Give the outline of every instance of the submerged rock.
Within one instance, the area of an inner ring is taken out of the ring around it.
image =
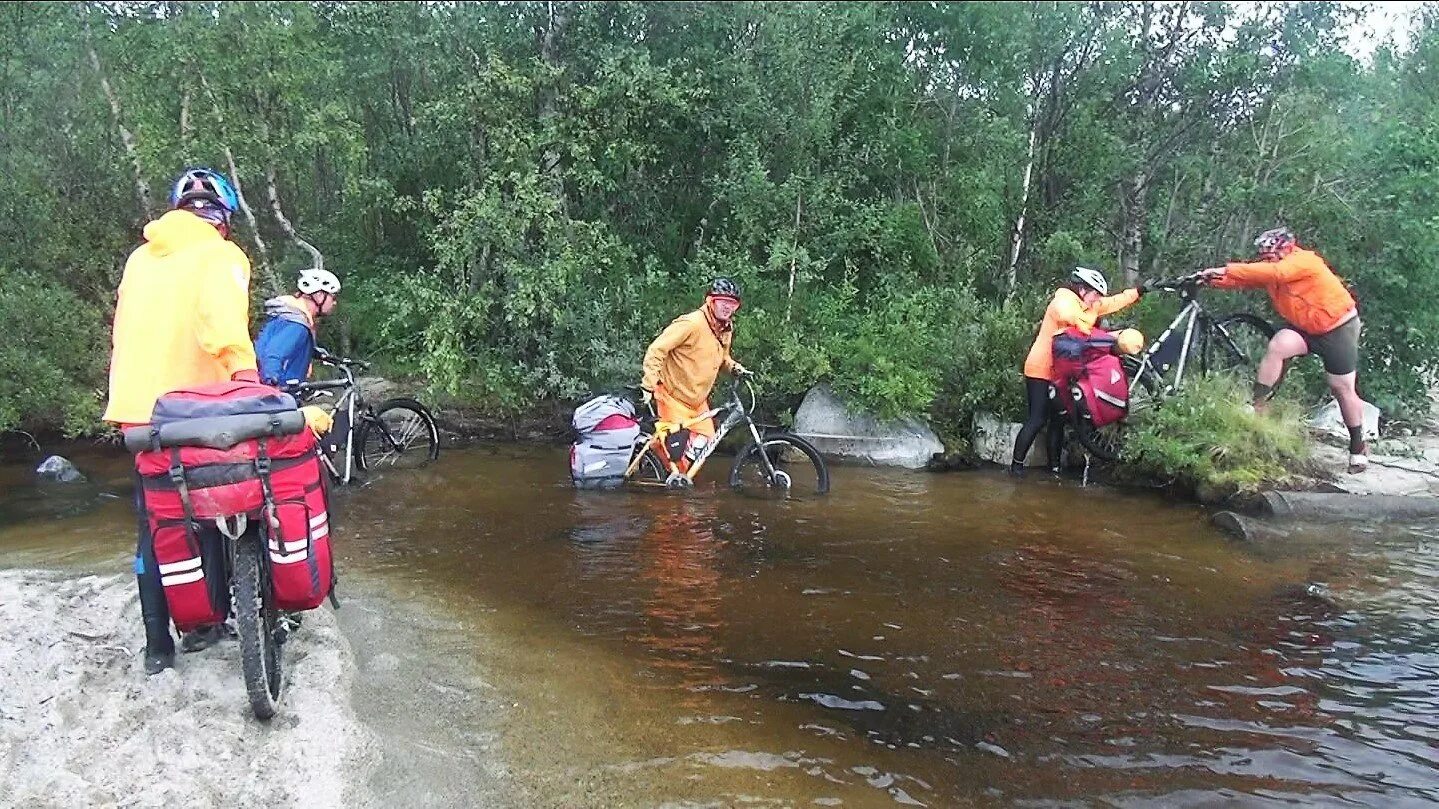
[[[43,481],[61,483],[80,483],[87,482],[86,476],[78,470],[72,462],[61,456],[53,455],[44,459],[34,472]]]
[[[943,444],[928,424],[919,418],[907,417],[883,421],[868,413],[849,407],[825,384],[810,390],[796,413],[793,432],[810,441],[823,454],[841,459],[880,466],[892,466],[913,469],[924,468],[931,458],[944,450]]]

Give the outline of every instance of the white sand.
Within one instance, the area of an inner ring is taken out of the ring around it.
[[[354,668],[352,651],[328,607],[311,612],[285,649],[286,687],[279,714],[267,725],[256,721],[250,711],[241,674],[238,642],[228,641],[197,654],[177,654],[177,669],[146,678],[138,654],[143,641],[133,576],[101,577],[28,570],[0,572],[0,804],[8,807],[91,806],[256,806],[355,807],[375,804],[366,784],[379,756],[376,736],[356,717],[350,698]]]

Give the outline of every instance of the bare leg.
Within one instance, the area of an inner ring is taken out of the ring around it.
[[[1293,358],[1306,355],[1308,351],[1308,345],[1302,336],[1291,329],[1281,329],[1270,341],[1265,355],[1257,368],[1254,405],[1257,410],[1262,409],[1267,402],[1268,396],[1281,377],[1285,362]]]
[[[1346,427],[1360,427],[1363,423],[1364,404],[1357,392],[1356,384],[1357,380],[1357,371],[1343,375],[1327,375],[1329,386],[1337,401]]]

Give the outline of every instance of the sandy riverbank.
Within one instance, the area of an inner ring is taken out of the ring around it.
[[[230,641],[200,653],[179,656],[177,669],[145,678],[137,654],[142,642],[133,578],[125,575],[97,576],[58,571],[0,570],[0,761],[0,804],[21,807],[80,806],[261,806],[356,807],[392,805],[459,806],[496,803],[499,763],[474,764],[485,756],[439,726],[436,711],[415,712],[402,695],[422,688],[427,706],[436,706],[434,689],[403,675],[426,667],[419,649],[409,648],[415,659],[399,661],[382,640],[398,628],[405,637],[423,617],[418,611],[398,609],[392,619],[373,596],[353,601],[338,614],[327,608],[311,612],[287,649],[288,683],[280,715],[266,725],[251,716],[241,680],[238,644]],[[471,759],[463,782],[442,777],[458,758]],[[466,699],[467,707],[482,713],[485,707]]]

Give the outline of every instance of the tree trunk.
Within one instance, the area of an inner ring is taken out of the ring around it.
[[[258,255],[258,263],[262,273],[269,282],[274,294],[283,294],[285,287],[271,265],[267,246],[260,231],[258,220],[245,195],[233,152],[227,143],[224,148],[231,181],[234,186],[241,209],[249,224]],[[198,77],[202,88],[210,98],[216,125],[219,131],[224,131],[224,116],[216,95],[202,72]]]
[[[274,166],[270,164],[267,168],[266,173],[267,189],[272,211],[282,228],[296,244],[310,254],[315,269],[324,269],[324,258],[321,252],[316,247],[300,236],[285,214],[280,203]]]
[[[1124,284],[1133,286],[1139,279],[1140,257],[1143,247],[1147,210],[1147,197],[1149,178],[1140,170],[1123,183],[1121,191],[1121,227],[1120,266]]]
[[[1012,234],[1011,245],[1011,252],[1006,274],[1006,295],[1012,297],[1018,288],[1017,267],[1023,243],[1026,216],[1035,160],[1039,118],[1037,110],[1031,105],[1030,123],[1026,161],[1023,173],[1019,208]]]
[[[182,159],[187,163],[194,159],[191,117],[191,93],[188,86],[182,95],[179,118],[179,128]]]
[[[796,284],[797,266],[798,233],[800,224],[802,208],[802,193],[797,194],[793,227],[791,261],[789,271],[787,300],[784,321],[788,323],[791,317],[793,300]]]
[[[120,101],[103,68],[97,52],[89,35],[88,20],[86,26],[86,45],[89,61],[98,78],[101,87],[109,106],[113,124],[118,131],[124,149],[132,167],[134,188],[142,222],[151,216],[153,210],[149,185],[145,179],[134,135],[124,124]]]
[[[540,168],[549,181],[559,212],[567,217],[569,208],[561,165],[561,156],[551,128],[558,113],[559,77],[562,67],[560,52],[560,39],[569,20],[567,3],[550,1],[546,3],[546,21],[537,31],[541,59],[552,73],[541,86],[539,102],[539,121],[547,129],[546,136],[550,138],[541,155]]]

